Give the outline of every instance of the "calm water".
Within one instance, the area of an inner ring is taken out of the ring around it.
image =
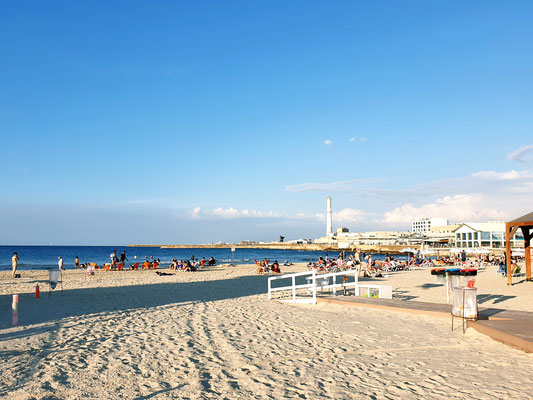
[[[208,260],[212,255],[218,263],[251,264],[254,259],[261,260],[265,258],[282,262],[286,260],[293,263],[314,261],[328,253],[330,257],[334,257],[339,253],[335,252],[284,250],[260,249],[236,249],[233,259],[231,250],[215,248],[211,249],[162,249],[158,247],[132,247],[108,246],[0,246],[0,270],[10,270],[13,252],[17,252],[19,256],[19,270],[57,268],[58,255],[63,258],[65,269],[73,269],[75,256],[79,257],[81,263],[94,262],[100,264],[110,261],[109,254],[116,249],[119,256],[125,250],[130,263],[141,261],[146,257],[152,256],[156,259],[160,259],[163,266],[168,265],[173,258],[182,259],[190,259],[192,255],[200,259],[204,257]],[[374,259],[383,259],[383,255],[375,255]]]

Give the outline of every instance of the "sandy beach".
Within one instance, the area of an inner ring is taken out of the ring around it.
[[[461,330],[450,332],[450,322],[441,318],[333,305],[300,306],[266,300],[266,276],[256,276],[254,266],[219,266],[207,271],[158,276],[152,271],[97,272],[96,276],[88,277],[77,271],[66,271],[64,275],[64,295],[57,288],[49,297],[45,271],[25,271],[21,280],[8,280],[8,272],[2,272],[0,290],[1,322],[0,339],[1,363],[0,396],[12,399],[77,398],[112,399],[220,399],[293,399],[412,398],[449,399],[533,398],[529,373],[533,368],[533,356],[494,341],[470,329],[463,335]],[[480,305],[533,311],[531,285],[523,283],[510,287],[491,269],[478,275]],[[408,300],[445,302],[444,290],[427,271],[409,271],[375,279],[393,285],[395,297],[402,296]],[[11,294],[20,294],[19,325],[11,328]],[[305,269],[302,264],[282,270],[287,273]],[[35,299],[35,285],[41,281],[41,299]]]

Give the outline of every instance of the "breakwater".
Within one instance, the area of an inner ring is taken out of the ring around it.
[[[213,244],[196,244],[192,245],[184,244],[132,244],[128,247],[159,247],[165,249],[229,249],[233,248],[238,249],[266,249],[312,251],[322,251],[337,252],[341,251],[352,252],[359,250],[366,253],[381,254],[406,254],[400,251],[409,246],[403,245],[360,245],[342,249],[336,245],[314,244],[295,244],[278,242],[272,243],[249,243],[244,244],[240,243],[236,244],[221,243]],[[443,255],[448,254],[448,249],[439,249],[439,254]],[[417,250],[419,249],[419,246],[410,246]]]

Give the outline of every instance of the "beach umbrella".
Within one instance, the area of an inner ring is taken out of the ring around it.
[[[416,253],[416,250],[412,248],[408,247],[406,248],[404,248],[400,250],[400,252],[405,253]]]
[[[419,253],[422,255],[429,255],[436,254],[436,251],[431,249],[426,249],[422,251]]]

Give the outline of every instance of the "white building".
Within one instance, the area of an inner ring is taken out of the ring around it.
[[[425,233],[430,231],[432,227],[439,226],[443,226],[448,225],[448,220],[440,218],[423,218],[418,220],[412,221],[412,227],[411,231],[419,233]]]
[[[488,222],[486,223],[466,223],[461,225],[454,233],[455,246],[465,248],[474,247],[505,248],[505,222]],[[524,243],[524,238],[521,231],[518,231],[511,240],[511,247],[523,247]]]

